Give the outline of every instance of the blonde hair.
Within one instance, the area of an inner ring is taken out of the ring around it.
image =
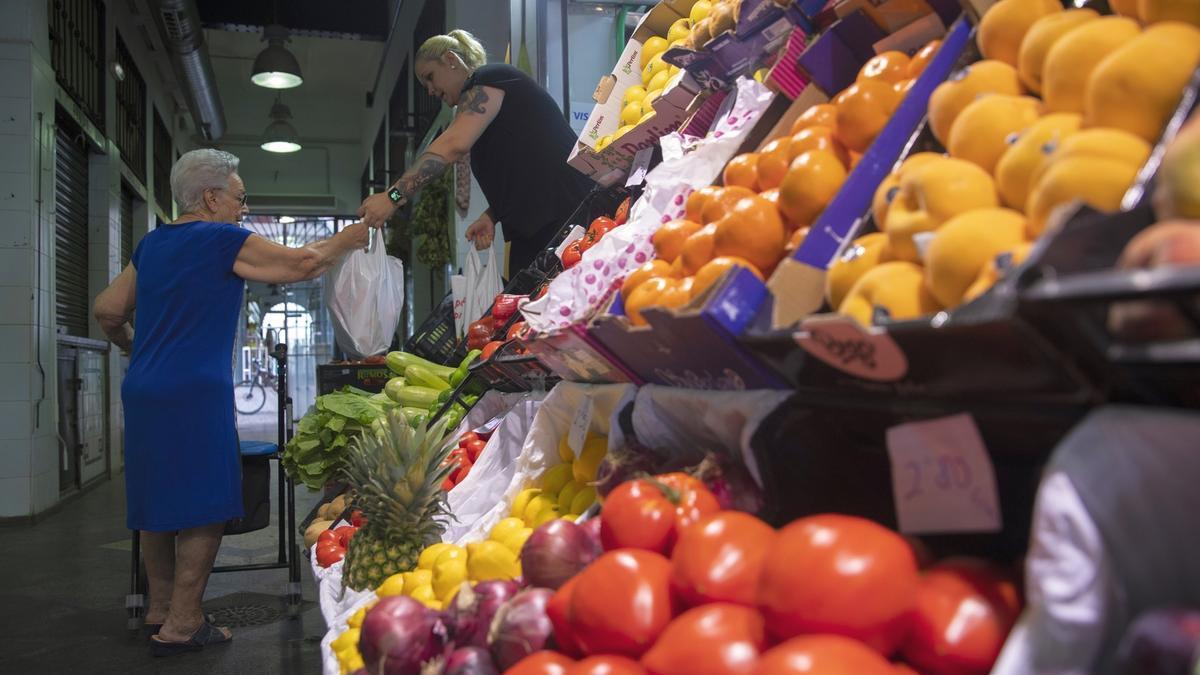
[[[451,31],[447,34],[434,36],[426,40],[418,50],[416,56],[418,61],[427,59],[438,60],[447,52],[452,52],[458,55],[467,67],[473,70],[487,63],[487,56],[483,45],[471,34],[464,30],[458,29]]]

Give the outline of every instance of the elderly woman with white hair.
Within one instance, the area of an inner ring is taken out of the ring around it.
[[[161,657],[231,640],[229,630],[211,625],[201,612],[201,601],[226,521],[243,515],[239,449],[234,414],[231,358],[246,282],[286,283],[319,277],[347,252],[367,246],[370,229],[359,222],[329,238],[297,249],[276,244],[237,226],[246,212],[246,189],[237,172],[239,158],[222,150],[202,149],[185,153],[171,169],[171,190],[184,215],[149,232],[138,244],[129,264],[95,300],[94,315],[111,342],[132,353],[122,390],[125,418],[127,527],[141,531],[150,589],[146,625],[159,628],[151,637],[151,652]],[[137,337],[129,321],[137,307]]]

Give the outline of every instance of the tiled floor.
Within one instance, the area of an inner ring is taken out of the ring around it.
[[[320,673],[319,642],[325,628],[315,601],[316,592],[306,560],[302,560],[303,605],[299,617],[290,620],[282,610],[287,570],[217,574],[211,578],[206,595],[206,609],[222,616],[239,616],[248,626],[234,629],[234,642],[197,653],[163,659],[151,658],[145,639],[127,631],[124,604],[130,583],[129,533],[124,527],[124,491],[120,475],[66,504],[59,512],[33,526],[0,527],[0,540],[6,543],[0,562],[0,633],[6,637],[0,653],[0,673],[204,673],[253,674]],[[216,564],[273,561],[278,547],[274,513],[271,528],[225,539]],[[274,413],[265,410],[253,419],[241,418],[241,438],[248,440],[275,440]],[[297,519],[303,518],[317,499],[303,487],[297,490]]]

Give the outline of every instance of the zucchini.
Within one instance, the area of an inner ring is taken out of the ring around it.
[[[428,415],[428,411],[425,409],[415,407],[403,406],[401,410],[406,419],[410,422],[419,417]]]
[[[432,388],[413,385],[407,385],[393,389],[389,395],[403,406],[409,407],[422,408],[426,410],[436,404],[439,391]]]
[[[405,379],[413,385],[429,387],[440,391],[438,392],[450,389],[450,384],[444,379],[439,377],[427,368],[416,364],[405,367]]]
[[[404,377],[393,377],[385,384],[384,393],[389,399],[398,403],[402,403],[398,394],[399,390],[405,387],[407,383]]]
[[[454,368],[433,363],[414,355],[401,351],[389,352],[386,358],[388,368],[398,375],[403,375],[408,366],[417,365],[428,369],[435,375],[443,380],[448,380]]]

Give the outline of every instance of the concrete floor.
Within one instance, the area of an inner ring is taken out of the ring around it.
[[[304,603],[297,619],[288,618],[282,598],[287,580],[287,569],[212,575],[207,590],[204,608],[233,625],[234,642],[195,653],[161,659],[150,657],[146,639],[127,630],[125,599],[130,587],[130,537],[124,525],[124,488],[122,476],[116,476],[64,505],[61,510],[32,526],[4,526],[0,531],[6,546],[0,560],[0,630],[6,646],[0,652],[0,673],[228,673],[233,674],[320,673],[319,642],[326,629],[315,600],[317,591],[305,558],[300,561]],[[278,549],[274,490],[271,528],[224,539],[217,565],[275,561]],[[274,407],[251,418],[239,417],[242,440],[275,440]],[[319,496],[301,487],[297,491],[296,519],[303,519]]]

